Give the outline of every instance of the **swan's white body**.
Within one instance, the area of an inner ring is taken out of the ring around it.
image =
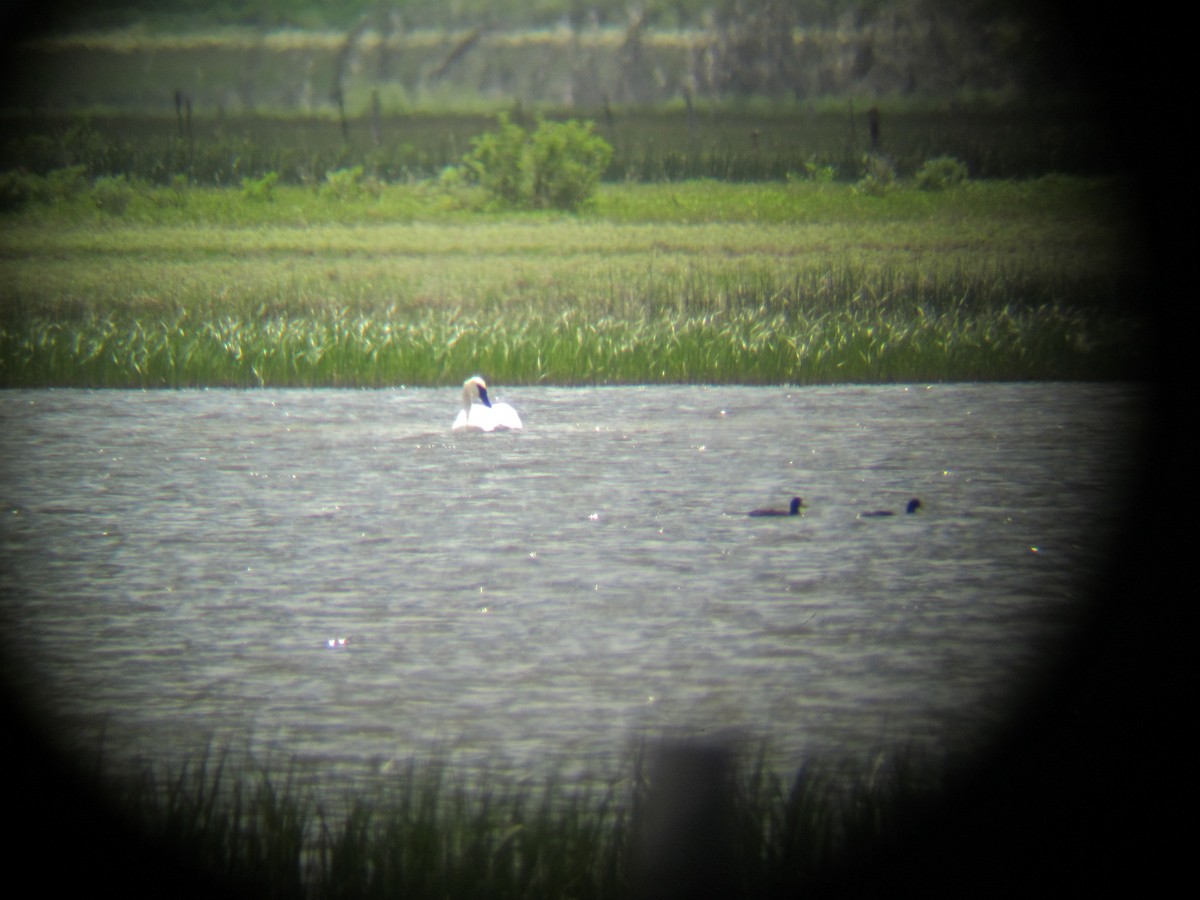
[[[519,414],[507,403],[491,403],[488,397],[486,384],[482,378],[475,376],[464,382],[462,396],[462,408],[456,417],[452,427],[453,431],[475,431],[486,432],[523,429]]]

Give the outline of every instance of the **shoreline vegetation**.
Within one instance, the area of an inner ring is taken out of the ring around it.
[[[282,767],[217,750],[168,768],[145,763],[120,777],[92,775],[110,815],[133,826],[132,838],[149,859],[177,862],[185,881],[223,895],[287,898],[424,897],[547,897],[700,896],[717,883],[722,897],[780,897],[851,882],[904,845],[904,830],[927,826],[946,779],[904,753],[878,755],[857,769],[832,761],[809,761],[788,779],[773,774],[761,754],[742,758],[726,746],[698,741],[666,741],[638,746],[605,781],[584,785],[555,779],[509,782],[478,773],[467,776],[443,760],[408,761],[365,787],[330,798],[319,777],[293,760]]]
[[[576,213],[504,208],[472,185],[431,181],[395,184],[372,181],[355,168],[311,188],[249,178],[239,189],[76,177],[0,220],[0,387],[449,386],[475,370],[505,385],[589,385],[687,382],[749,384],[991,380],[1138,379],[1143,373],[1147,313],[1130,305],[1140,274],[1119,180],[1054,176],[1022,181],[966,181],[935,192],[896,182],[875,193],[868,185],[797,179],[788,182],[731,184],[705,180],[649,184],[600,184],[591,203]]]
[[[96,4],[70,4],[88,30],[8,46],[0,115],[0,388],[449,387],[474,372],[503,385],[601,385],[653,383],[806,384],[992,380],[1137,380],[1152,376],[1153,284],[1124,151],[1143,134],[1138,103],[1110,103],[1065,48],[1086,43],[1073,19],[1068,32],[1029,30],[1030,21],[939,15],[932,27],[923,4],[881,4],[875,16],[842,4],[799,4],[727,5],[736,15],[705,23],[685,4],[596,5],[597,23],[556,24],[577,7],[552,3],[555,18],[478,27],[480,4],[404,4],[331,4],[242,3],[232,30],[188,6],[188,35],[171,18],[134,24]],[[65,778],[27,741],[16,799],[44,828],[22,828],[17,847],[77,867],[91,883],[152,884],[158,895],[279,897],[480,896],[492,897],[775,896],[890,882],[889,862],[902,882],[1027,887],[1039,863],[1065,884],[1130,851],[1118,806],[1141,782],[1111,777],[1096,750],[1137,730],[1109,730],[1110,694],[1091,681],[1031,740],[1005,745],[1013,773],[962,821],[938,819],[961,774],[890,751],[859,771],[818,759],[781,778],[755,759],[705,755],[657,770],[650,756],[636,753],[609,782],[505,783],[437,761],[408,763],[371,790],[326,802],[319,778],[212,750],[185,763]],[[453,172],[501,112],[524,127],[548,117],[588,119],[613,150],[592,199],[574,212],[506,207]],[[696,764],[716,833],[692,834],[707,869],[645,872],[660,772]],[[1128,656],[1126,643],[1093,668],[1110,687]],[[1051,735],[1086,751],[1044,761]],[[948,180],[922,179],[939,160]]]
[[[458,384],[471,371],[503,384],[599,385],[660,383],[805,384],[983,380],[1135,380],[1146,376],[1150,312],[1134,304],[1146,273],[1115,121],[1078,80],[1054,78],[1038,89],[1040,64],[958,21],[930,34],[918,9],[899,5],[885,27],[776,3],[760,13],[738,7],[715,19],[652,3],[643,18],[597,3],[593,17],[505,15],[468,27],[438,7],[336,9],[298,2],[273,20],[171,33],[162,20],[123,30],[121,15],[75,12],[77,29],[19,43],[0,131],[0,387],[384,387]],[[558,167],[553,185],[530,171],[533,159]]]

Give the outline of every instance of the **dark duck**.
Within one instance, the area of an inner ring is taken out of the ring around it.
[[[753,517],[786,516],[795,516],[799,514],[804,502],[800,497],[793,497],[787,510],[770,508],[764,508],[751,510],[747,515]]]
[[[897,514],[891,510],[874,510],[876,511],[864,512],[860,515],[863,517],[887,517]],[[922,506],[921,501],[917,498],[913,498],[906,504],[905,511],[906,514],[913,514]]]

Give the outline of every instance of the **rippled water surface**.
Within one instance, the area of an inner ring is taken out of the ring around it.
[[[637,734],[728,733],[767,738],[784,765],[815,749],[853,756],[904,741],[941,753],[976,745],[1009,716],[1086,603],[1089,576],[1101,570],[1138,419],[1139,393],[1122,385],[1022,384],[913,387],[503,389],[525,419],[524,433],[456,436],[448,431],[459,401],[456,390],[119,392],[13,391],[0,393],[0,580],[10,632],[5,655],[13,683],[57,729],[102,737],[108,755],[194,755],[212,736],[318,760],[331,772],[368,772],[439,746],[463,762],[511,772],[609,765]],[[800,518],[747,519],[752,506],[784,506],[795,493],[809,506]],[[917,515],[861,519],[861,511],[902,506],[913,495],[925,504]]]

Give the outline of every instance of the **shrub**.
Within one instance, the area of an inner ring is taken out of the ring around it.
[[[378,197],[382,190],[382,186],[376,178],[364,178],[364,171],[362,165],[327,172],[325,183],[320,189],[320,196],[343,201],[357,200],[367,195]]]
[[[857,191],[874,196],[882,196],[886,194],[894,187],[896,180],[896,175],[891,163],[882,157],[874,154],[867,154],[863,159],[863,174],[856,186]]]
[[[263,202],[271,202],[274,198],[274,188],[279,179],[279,173],[272,171],[257,179],[244,176],[241,181],[241,194],[244,199]]]
[[[190,189],[189,179],[186,174],[177,174],[172,176],[165,189],[151,191],[149,199],[156,208],[163,209],[182,209],[188,205]]]
[[[103,212],[112,215],[120,215],[124,213],[134,194],[134,189],[125,175],[117,176],[102,176],[96,179],[92,187],[90,195],[97,208]]]
[[[44,174],[64,165],[66,153],[60,137],[38,133],[15,138],[10,141],[7,148],[9,152],[6,158],[19,161],[22,170],[38,174]]]
[[[968,179],[968,171],[966,165],[953,157],[947,156],[939,156],[926,161],[915,175],[916,184],[920,189],[930,191],[939,191],[959,185]]]
[[[23,170],[14,170],[0,174],[0,211],[17,211],[33,202],[50,203],[75,197],[84,192],[87,183],[85,166],[78,165],[54,170],[43,176],[29,173]]]
[[[106,170],[113,171],[109,166],[115,149],[110,141],[86,120],[80,120],[71,125],[61,137],[55,148],[62,162],[68,165],[85,165],[91,174]]]
[[[577,210],[593,196],[602,174],[611,160],[613,149],[607,142],[593,132],[592,123],[581,123],[574,120],[562,123],[541,122],[529,141],[533,178],[533,205],[566,210]]]
[[[810,160],[805,162],[804,166],[806,179],[821,184],[826,184],[831,183],[835,180],[837,172],[836,167],[831,164],[823,164],[819,163],[814,160]],[[789,173],[789,181],[795,180],[793,176]]]
[[[539,121],[536,131],[530,134],[501,114],[497,131],[479,136],[472,141],[473,150],[462,159],[465,174],[502,202],[517,206],[577,210],[592,198],[602,174],[612,158],[612,147],[594,132],[592,123],[581,123],[575,120],[559,123]]]
[[[521,127],[509,121],[508,115],[501,113],[497,131],[484,134],[472,139],[472,151],[464,157],[463,164],[469,176],[501,201],[517,205],[525,204],[531,195],[530,163],[528,158],[527,135]]]
[[[18,169],[0,173],[0,212],[17,211],[27,206],[35,196],[35,177]]]
[[[81,195],[87,188],[86,165],[76,165],[51,171],[44,177],[45,195],[41,198],[50,201],[66,200]]]

